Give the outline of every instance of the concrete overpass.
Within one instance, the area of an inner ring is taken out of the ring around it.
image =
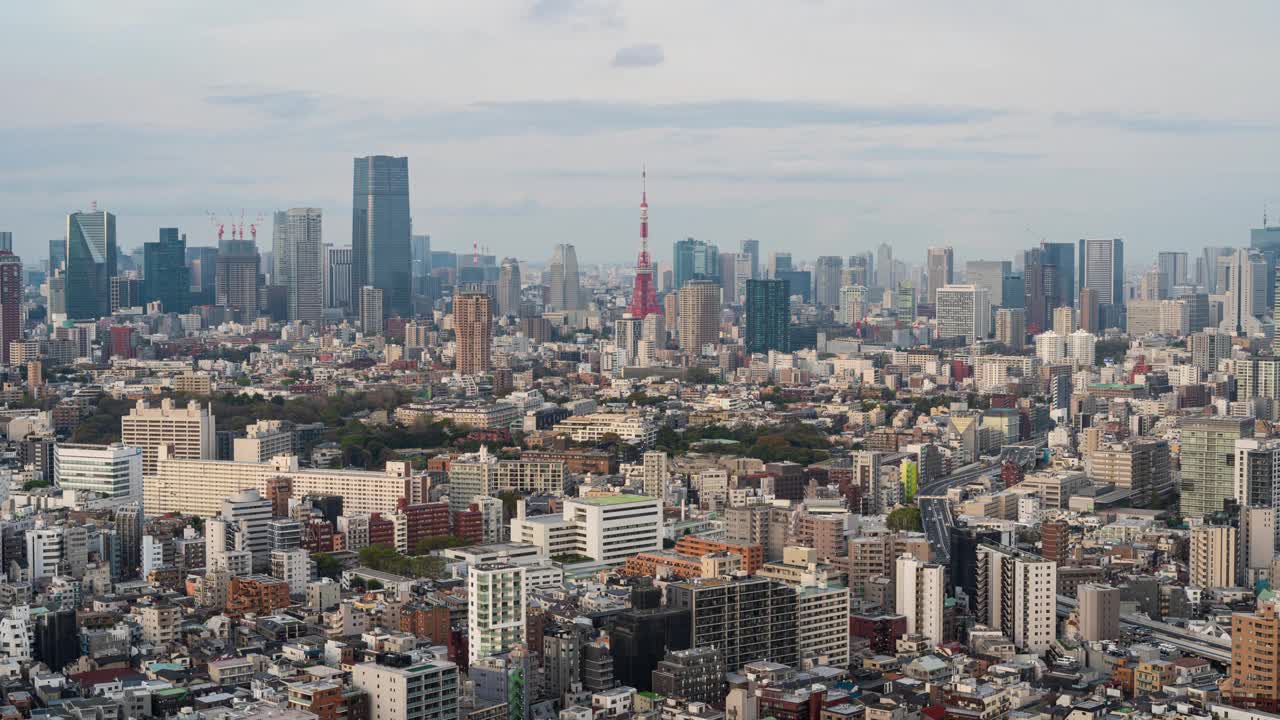
[[[1185,653],[1229,665],[1231,661],[1231,641],[1208,637],[1188,631],[1182,628],[1135,614],[1123,614],[1120,619],[1122,624],[1147,629],[1155,641],[1172,645]],[[1077,608],[1077,601],[1067,596],[1057,595],[1058,616],[1064,617]]]

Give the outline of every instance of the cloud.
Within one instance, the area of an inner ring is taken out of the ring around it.
[[[534,21],[549,23],[566,23],[574,25],[591,25],[616,28],[624,27],[625,23],[619,0],[534,0],[527,13],[527,18]]]
[[[547,101],[499,101],[475,103],[462,109],[431,114],[409,121],[415,130],[431,132],[435,137],[479,137],[538,134],[567,136],[654,129],[698,130],[756,129],[778,129],[817,126],[895,127],[950,126],[984,123],[1008,114],[1005,110],[978,107],[914,105],[852,105],[805,101],[729,100],[647,104],[640,103],[576,100],[551,100]]]
[[[626,68],[636,68],[655,67],[662,64],[665,59],[664,51],[661,45],[653,44],[638,44],[621,48],[616,53],[612,63],[613,67]]]
[[[320,96],[311,93],[291,90],[274,90],[208,95],[203,100],[209,104],[240,108],[248,108],[279,119],[297,118],[314,114],[320,105]]]
[[[1128,113],[1096,111],[1080,113],[1059,113],[1053,116],[1058,125],[1089,127],[1153,134],[1211,134],[1267,132],[1277,130],[1278,124],[1176,115],[1166,115],[1155,113]]]

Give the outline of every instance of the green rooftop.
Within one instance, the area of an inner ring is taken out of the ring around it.
[[[1142,388],[1146,386],[1139,384],[1111,383],[1090,384],[1090,389],[1113,389],[1134,390]]]
[[[596,506],[607,506],[641,502],[650,501],[654,499],[647,496],[626,494],[616,495],[581,498],[573,498],[574,501],[584,504]]]

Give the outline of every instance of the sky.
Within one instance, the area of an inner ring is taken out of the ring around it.
[[[96,205],[117,215],[119,244],[125,251],[155,238],[159,227],[179,226],[194,246],[215,243],[210,214],[252,222],[278,208],[322,207],[326,242],[349,243],[353,156],[383,153],[408,156],[415,232],[431,234],[434,248],[545,260],[559,241],[575,244],[582,264],[630,260],[637,253],[640,168],[647,167],[653,255],[667,260],[674,241],[691,235],[734,251],[743,238],[758,238],[763,253],[850,255],[889,242],[898,258],[920,263],[929,245],[953,245],[958,260],[1003,259],[1038,242],[1122,236],[1131,267],[1149,263],[1157,251],[1245,244],[1267,207],[1280,218],[1280,95],[1274,86],[1280,5],[1272,2],[823,2],[815,0],[438,0],[403,2],[113,0],[109,3],[44,0],[1,8],[0,229],[15,232],[15,251],[34,263],[65,230],[66,213]],[[269,219],[258,241],[270,249]]]

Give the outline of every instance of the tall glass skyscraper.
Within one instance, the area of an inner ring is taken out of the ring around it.
[[[719,280],[719,268],[718,247],[712,243],[689,238],[673,243],[674,290],[678,290],[693,279]]]
[[[159,241],[144,243],[144,264],[143,301],[147,303],[159,301],[164,312],[185,313],[190,310],[190,272],[186,264],[186,235],[180,235],[177,228],[159,228]]]
[[[96,319],[110,314],[110,280],[117,272],[117,251],[115,217],[109,212],[96,210],[86,213],[78,212],[68,215],[66,242],[65,299],[66,315],[71,319]]]
[[[771,350],[790,352],[789,324],[790,320],[789,311],[790,294],[789,281],[784,280],[750,280],[746,281],[745,324],[745,344],[749,353],[766,353]]]
[[[383,290],[383,313],[410,316],[412,280],[411,229],[409,202],[408,158],[376,155],[354,159],[352,250],[352,288],[371,286]]]

